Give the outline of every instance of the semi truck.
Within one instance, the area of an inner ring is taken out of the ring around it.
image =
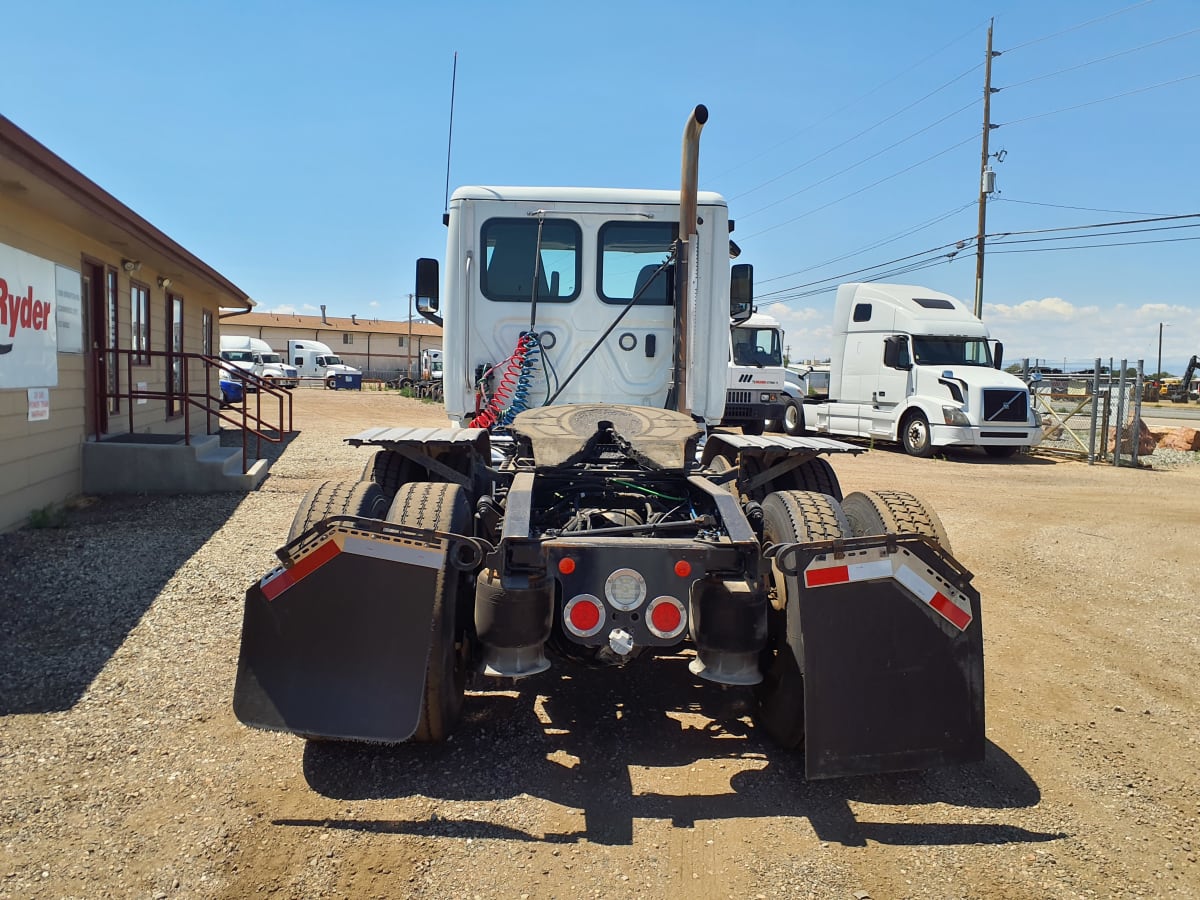
[[[443,350],[435,348],[426,348],[421,351],[419,372],[401,377],[394,384],[400,388],[413,390],[418,396],[438,399],[442,398],[444,367]]]
[[[1044,428],[1027,385],[1018,377],[1002,370],[1003,346],[990,338],[988,328],[958,298],[923,287],[897,284],[853,283],[839,286],[835,303],[828,402],[800,406],[805,425],[816,433],[899,442],[910,456],[927,457],[946,447],[979,447],[992,457],[1006,457],[1040,442]]]
[[[829,458],[850,459],[864,449],[827,438],[746,435],[719,427],[725,405],[730,313],[752,301],[752,269],[729,264],[727,204],[719,194],[696,190],[698,145],[707,110],[700,105],[684,127],[681,191],[470,186],[457,189],[449,202],[444,277],[435,258],[416,261],[417,309],[444,328],[446,428],[379,425],[345,439],[370,452],[360,479],[320,483],[300,503],[276,566],[246,589],[233,707],[243,724],[323,740],[386,743],[447,740],[459,724],[466,686],[502,688],[553,667],[677,666],[680,677],[747,694],[759,725],[781,746],[802,750],[809,778],[916,769],[983,758],[983,654],[980,597],[932,507],[902,489],[843,493]]]
[[[361,371],[345,364],[326,344],[315,340],[287,340],[288,358],[298,370],[300,377],[319,378],[327,388],[335,388],[339,376],[361,376]]]
[[[299,382],[297,369],[290,365],[263,340],[247,336],[231,335],[221,335],[220,340],[220,354],[221,358],[242,369],[282,387],[289,388],[296,387]]]
[[[755,312],[741,320],[733,319],[730,331],[727,399],[722,425],[741,427],[744,434],[762,434],[765,420],[778,420],[783,414],[784,365],[783,352],[783,332],[777,319]]]

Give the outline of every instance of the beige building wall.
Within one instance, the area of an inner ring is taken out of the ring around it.
[[[57,353],[58,384],[50,389],[50,420],[28,422],[28,389],[0,389],[0,532],[26,523],[32,512],[64,502],[80,494],[82,483],[82,443],[94,438],[86,424],[89,399],[85,382],[85,368],[92,358],[86,345],[83,353]],[[129,349],[133,279],[143,282],[149,290],[150,349],[166,351],[167,319],[167,291],[156,283],[160,274],[172,279],[171,291],[184,297],[184,351],[201,352],[203,314],[206,308],[212,317],[215,348],[219,326],[219,296],[180,273],[160,273],[144,266],[132,276],[121,269],[122,255],[109,246],[0,193],[0,242],[80,272],[85,257],[116,270],[118,281],[118,347]],[[134,433],[184,433],[184,416],[168,417],[165,399],[151,399],[132,405]],[[128,366],[120,360],[120,384],[124,390],[132,382],[145,382],[150,391],[164,391],[167,384],[166,359],[157,356],[149,366]],[[107,435],[130,432],[130,404],[122,398],[120,412],[109,414]],[[201,367],[189,367],[189,380],[194,390],[203,390],[206,375]],[[203,416],[193,411],[189,422],[191,433],[204,433],[209,425]],[[91,334],[90,312],[84,300],[82,312],[85,338]]]

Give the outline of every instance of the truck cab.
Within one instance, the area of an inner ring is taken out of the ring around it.
[[[445,273],[444,386],[446,413],[456,423],[467,426],[492,404],[511,410],[510,399],[517,398],[517,413],[553,398],[556,403],[620,402],[663,409],[674,384],[672,368],[677,319],[670,251],[678,233],[679,193],[665,190],[593,189],[470,186],[457,189],[450,200]],[[699,192],[694,317],[683,352],[685,406],[713,426],[725,416],[729,330],[729,228],[726,202],[718,193]],[[418,286],[418,309],[427,293]]]
[[[813,406],[816,432],[900,442],[910,455],[931,456],[937,448],[975,446],[998,458],[1039,443],[1044,429],[1027,385],[1015,375],[1002,371],[1002,346],[991,338],[985,325],[957,298],[919,286],[863,283],[840,285],[835,305],[829,402]]]
[[[761,434],[766,420],[778,420],[783,414],[784,369],[782,328],[776,319],[754,312],[749,318],[733,324],[730,330],[727,399],[722,425],[740,426],[744,433]]]
[[[361,370],[347,365],[324,343],[313,340],[288,340],[288,359],[293,363],[301,377],[320,379],[328,387],[334,387],[341,376],[361,376]]]
[[[296,368],[290,365],[263,340],[247,336],[231,335],[223,335],[220,339],[220,352],[221,358],[244,370],[281,387],[290,388],[296,387],[299,382],[299,376]]]

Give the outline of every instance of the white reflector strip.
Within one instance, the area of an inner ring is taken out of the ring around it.
[[[848,558],[820,557],[812,561],[804,572],[804,584],[809,588],[894,578],[908,591],[961,631],[965,630],[972,620],[969,601],[965,596],[948,585],[937,586],[901,560],[912,559],[921,562],[907,550],[902,548],[898,554],[890,555],[883,549],[865,551],[875,559],[865,558],[858,562],[847,562]]]
[[[439,548],[430,548],[384,540],[375,540],[347,535],[343,544],[343,552],[366,556],[433,569],[440,568],[445,561],[445,553]]]

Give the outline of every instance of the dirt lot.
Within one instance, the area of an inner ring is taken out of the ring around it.
[[[509,691],[471,694],[463,727],[447,745],[382,749],[315,744],[240,727],[230,710],[242,591],[271,565],[302,494],[320,479],[358,477],[366,454],[339,441],[368,425],[437,423],[441,410],[390,394],[299,391],[296,396],[297,437],[279,454],[262,489],[248,496],[110,498],[75,511],[63,527],[0,536],[0,897],[676,897],[1084,897],[1200,895],[1200,564],[1200,467],[1163,472],[1122,470],[1040,458],[915,460],[885,449],[834,461],[845,490],[899,487],[918,493],[941,513],[959,559],[974,572],[984,605],[989,748],[982,764],[919,774],[806,783],[800,758],[765,743],[750,724],[746,694],[695,683],[678,659],[601,672],[556,668]]]

